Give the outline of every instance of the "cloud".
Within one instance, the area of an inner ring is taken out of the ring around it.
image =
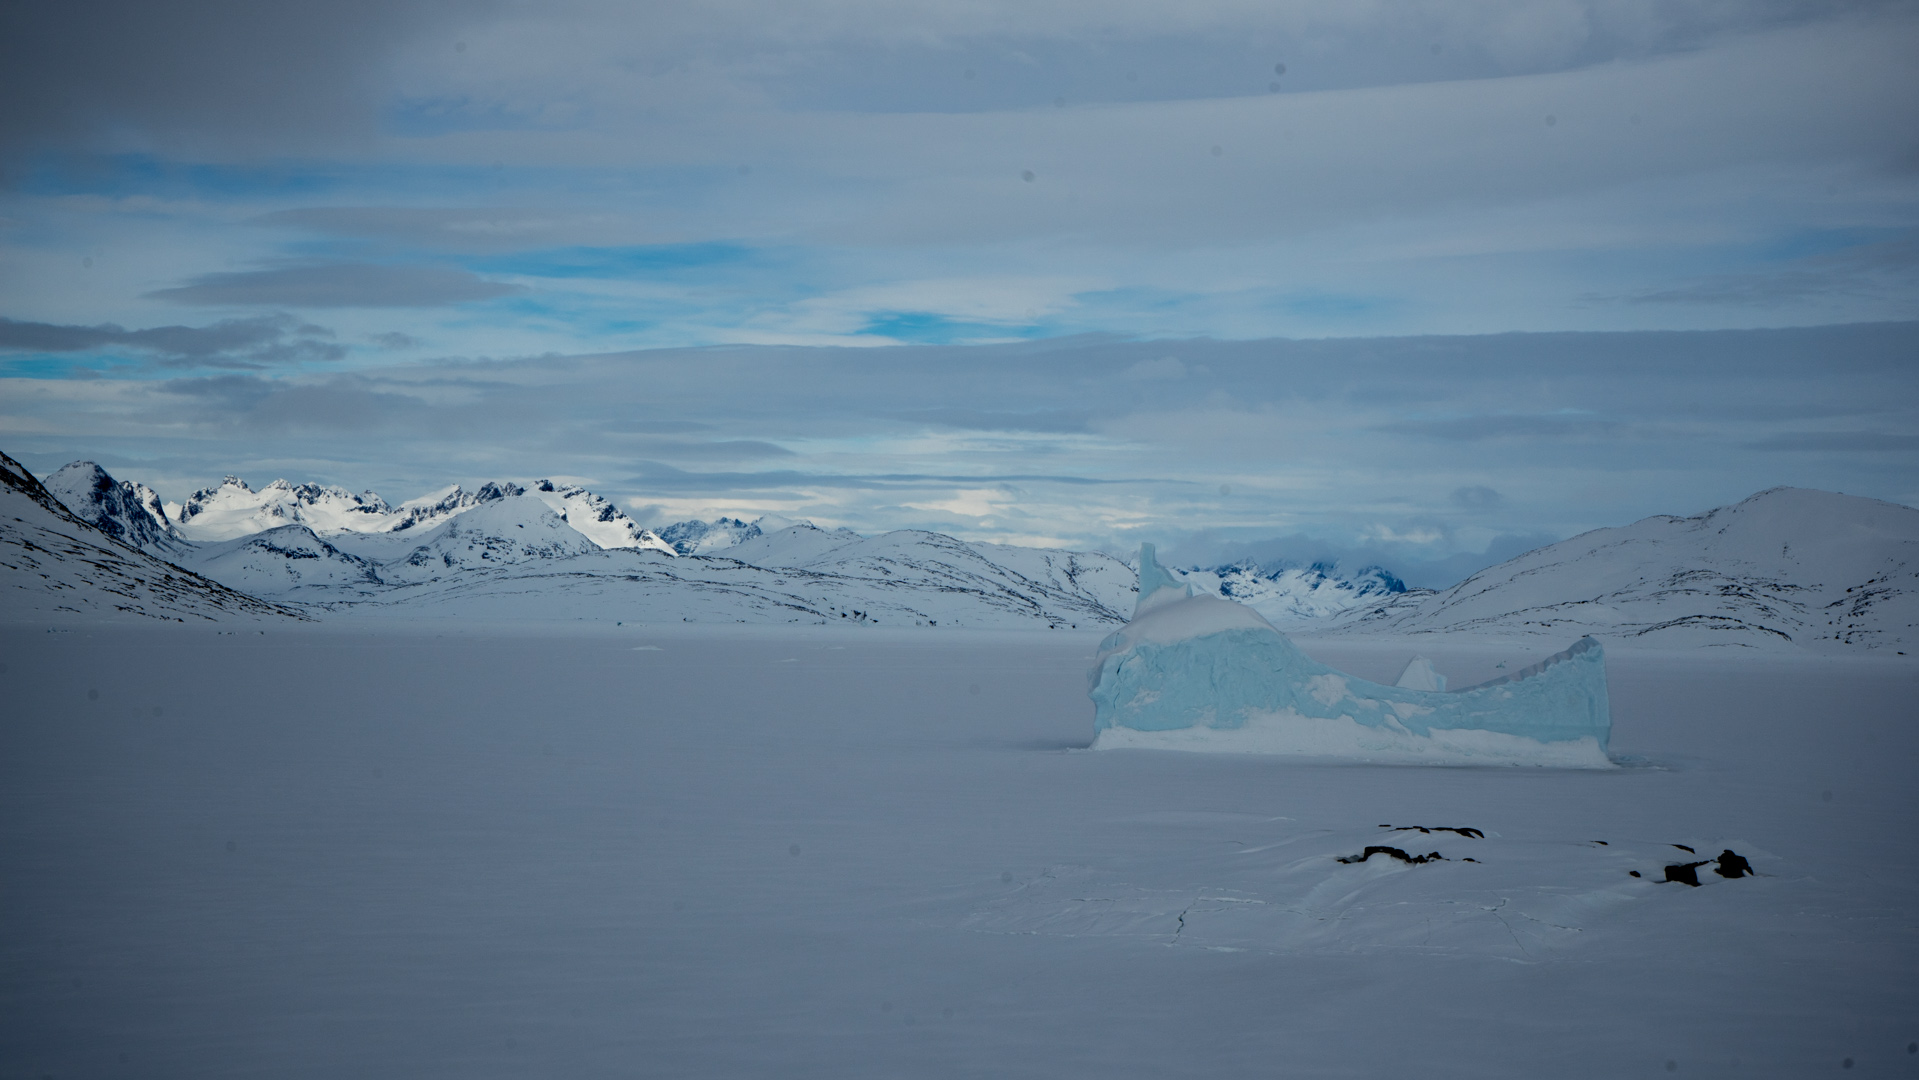
[[[1919,435],[1863,431],[1825,431],[1781,434],[1743,444],[1748,449],[1765,451],[1803,452],[1880,453],[1884,452],[1909,454],[1919,450]]]
[[[904,411],[887,414],[909,423],[924,424],[967,430],[1054,433],[1081,433],[1089,430],[1090,414],[1083,410],[1060,409],[1018,412],[973,408],[944,407]]]
[[[257,4],[242,0],[186,0],[161,5],[132,0],[78,0],[55,4],[10,4],[0,7],[0,156],[87,145],[130,130],[188,144],[287,149],[366,138],[375,132],[379,107],[390,83],[389,63],[400,53],[484,13],[493,3],[458,0],[338,0],[324,4]]]
[[[1533,441],[1547,440],[1588,439],[1620,433],[1623,424],[1588,415],[1568,414],[1543,415],[1493,415],[1467,416],[1444,420],[1408,420],[1378,429],[1396,431],[1445,441],[1472,442],[1495,440]]]
[[[1632,303],[1767,307],[1842,294],[1865,296],[1893,292],[1908,296],[1917,282],[1914,271],[1919,271],[1919,234],[1907,229],[1892,239],[1849,246],[1839,252],[1827,252],[1792,260],[1783,267],[1754,272],[1708,276],[1678,286],[1641,292],[1628,298]]]
[[[146,293],[147,297],[181,304],[211,306],[360,307],[435,307],[496,298],[526,291],[523,286],[485,280],[465,270],[427,266],[400,266],[366,263],[337,263],[201,275],[188,285]]]
[[[748,490],[761,491],[789,491],[798,488],[878,489],[957,484],[972,487],[1025,483],[1049,483],[1082,486],[1140,483],[1137,479],[1096,478],[1054,474],[1020,474],[974,475],[919,473],[838,473],[789,470],[753,472],[690,472],[662,462],[644,461],[637,463],[641,471],[630,481],[651,490],[711,492]]]
[[[339,360],[347,356],[347,348],[332,341],[332,331],[283,315],[224,320],[201,328],[176,325],[129,331],[110,323],[87,327],[0,319],[0,350],[61,353],[125,349],[154,355],[169,365],[248,368]]]
[[[1456,488],[1451,495],[1451,499],[1454,504],[1464,509],[1477,512],[1497,509],[1505,503],[1504,495],[1492,488],[1481,484]]]
[[[406,247],[477,253],[535,250],[577,246],[603,249],[613,244],[657,244],[664,238],[627,214],[557,209],[490,207],[321,206],[272,211],[253,220],[255,224],[349,239],[379,241]]]

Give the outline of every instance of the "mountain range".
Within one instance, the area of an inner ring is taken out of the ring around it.
[[[1125,622],[1137,591],[1134,567],[1108,554],[969,543],[939,533],[905,530],[872,537],[774,517],[680,522],[655,530],[641,526],[609,501],[576,484],[491,482],[469,492],[455,485],[394,506],[375,493],[279,480],[256,491],[235,476],[169,505],[143,484],[117,480],[89,461],[55,471],[42,489],[18,464],[14,495],[33,500],[43,520],[14,517],[8,541],[40,551],[42,534],[59,533],[89,577],[63,586],[83,592],[87,580],[123,601],[136,594],[150,615],[176,600],[197,614],[243,609],[254,617],[411,615],[636,622],[846,622],[929,626],[1082,628]],[[1566,639],[1584,634],[1671,645],[1799,646],[1903,653],[1919,621],[1919,509],[1832,493],[1780,487],[1696,517],[1653,517],[1622,528],[1596,530],[1528,553],[1442,591],[1410,589],[1380,566],[1349,573],[1329,564],[1267,566],[1249,562],[1177,571],[1192,586],[1250,605],[1282,628],[1315,632],[1411,635],[1468,632]],[[175,576],[164,595],[143,593],[122,579],[163,580]],[[94,554],[77,552],[85,526]]]

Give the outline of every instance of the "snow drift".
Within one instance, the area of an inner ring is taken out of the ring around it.
[[[1256,611],[1176,582],[1157,562],[1151,545],[1142,545],[1138,608],[1131,623],[1104,639],[1088,688],[1095,705],[1096,749],[1128,747],[1301,755],[1374,761],[1608,767],[1606,751],[1610,730],[1603,651],[1591,637],[1514,675],[1454,692],[1379,685],[1341,673],[1308,657]]]

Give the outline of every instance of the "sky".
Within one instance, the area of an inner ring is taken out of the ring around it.
[[[1772,0],[1509,0],[1183,3],[809,0],[684,3],[341,2],[299,6],[223,2],[16,4],[0,10],[0,447],[40,473],[84,457],[177,499],[228,474],[374,488],[394,502],[454,482],[550,477],[584,482],[648,522],[773,512],[856,529],[933,528],[970,539],[1121,550],[1157,538],[1174,558],[1380,561],[1413,581],[1439,584],[1540,542],[1655,513],[1695,513],[1782,482],[1919,503],[1919,4]]]

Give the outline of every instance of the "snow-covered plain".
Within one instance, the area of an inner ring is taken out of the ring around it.
[[[1914,860],[1919,665],[1902,657],[1608,649],[1613,753],[1627,767],[1598,771],[1324,765],[1257,756],[1083,751],[1094,733],[1084,677],[1102,631],[1017,633],[736,627],[554,628],[394,622],[2,628],[6,708],[0,750],[0,1062],[20,1076],[526,1077],[1800,1076],[1919,1073],[1919,861]],[[1457,686],[1543,656],[1542,642],[1450,636],[1299,639],[1314,659],[1389,684],[1417,651]],[[1757,877],[1660,883],[1664,865],[1708,859],[1729,847],[1750,860]],[[1445,861],[1341,863],[1372,844]]]

